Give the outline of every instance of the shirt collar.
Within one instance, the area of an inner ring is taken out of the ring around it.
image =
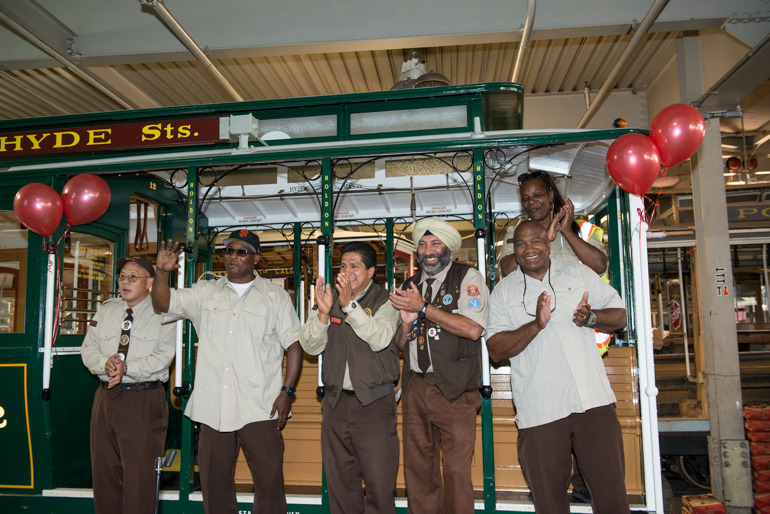
[[[137,313],[142,312],[149,308],[154,311],[152,306],[152,302],[151,295],[148,294],[148,296],[138,304],[131,308],[133,313]],[[126,309],[130,307],[128,305],[124,300],[124,306]]]
[[[235,290],[233,284],[229,279],[229,277],[224,277],[224,281],[225,286],[230,286],[231,289]],[[253,280],[249,283],[247,284],[250,286],[254,286],[258,277],[259,276],[255,276]],[[242,285],[244,284],[240,284],[238,285]]]
[[[445,280],[447,275],[453,263],[450,261],[449,265],[445,267],[445,268],[435,275],[430,276],[423,270],[421,273],[419,285],[423,284],[429,277],[435,280],[434,285],[435,283],[442,284]]]
[[[366,294],[372,286],[374,282],[373,278],[364,290],[356,296],[355,300],[360,301]]]

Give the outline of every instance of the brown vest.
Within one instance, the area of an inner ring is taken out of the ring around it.
[[[379,352],[374,352],[368,344],[356,335],[353,329],[345,322],[346,316],[339,307],[337,290],[333,290],[333,306],[331,310],[327,344],[323,354],[322,377],[325,389],[325,399],[332,407],[336,406],[342,392],[342,385],[344,380],[345,364],[348,364],[353,389],[359,401],[365,406],[393,392],[394,384],[399,372],[399,359],[395,344],[391,341],[388,347]],[[372,315],[389,300],[389,293],[379,285],[373,283],[364,297],[356,301],[361,309],[365,309]]]
[[[439,340],[430,345],[431,358],[436,385],[451,404],[465,392],[477,390],[481,387],[481,339],[473,340],[462,338],[442,329],[439,335]],[[441,287],[431,305],[450,313],[457,308],[462,281],[471,267],[457,262],[453,262]],[[439,327],[425,317],[423,325],[417,324],[422,328],[408,344],[417,344],[417,338],[423,337],[431,344],[435,339],[428,337],[428,330]],[[406,393],[410,370],[410,348],[404,347],[405,360],[402,375],[403,388]],[[401,287],[407,290],[413,282],[419,291],[419,274],[409,278]],[[444,303],[445,298],[450,302]]]

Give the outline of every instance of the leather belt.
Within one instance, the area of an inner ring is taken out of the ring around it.
[[[342,392],[347,395],[351,396],[355,396],[355,392],[352,390],[348,390],[342,389]]]
[[[434,373],[430,372],[431,373],[419,373],[412,371],[411,370],[411,374],[417,377],[421,378],[427,382],[435,385],[435,377]]]
[[[121,391],[137,391],[153,389],[162,386],[161,382],[157,381],[138,382],[128,383],[121,383],[120,386]],[[108,386],[108,382],[102,380],[101,385],[102,387],[107,388]]]

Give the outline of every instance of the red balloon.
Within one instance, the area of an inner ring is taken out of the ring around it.
[[[32,183],[21,188],[14,197],[13,208],[16,215],[20,222],[30,230],[44,237],[51,236],[61,222],[63,210],[62,200],[57,192],[49,186],[39,183]]]
[[[660,172],[660,157],[657,149],[650,139],[642,134],[630,133],[621,136],[613,142],[608,150],[606,157],[607,168],[610,176],[617,185],[631,194],[642,197],[650,188]]]
[[[702,143],[705,135],[705,125],[704,120],[700,112],[692,106],[680,103],[671,105],[660,111],[653,120],[650,130],[650,138],[659,150],[661,163],[667,167],[673,166],[682,162],[692,156]]]
[[[110,206],[111,194],[108,184],[101,178],[92,174],[82,174],[74,177],[65,184],[61,195],[65,217],[70,225],[78,225],[92,222],[102,216]]]

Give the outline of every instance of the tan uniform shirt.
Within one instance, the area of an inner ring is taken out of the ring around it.
[[[594,329],[578,326],[571,320],[584,292],[589,291],[588,302],[593,309],[626,308],[616,291],[587,266],[576,262],[553,259],[549,271],[541,280],[526,276],[526,295],[524,274],[518,269],[502,280],[495,288],[490,297],[489,338],[500,332],[515,330],[535,319],[537,299],[544,290],[552,297],[551,306],[554,310],[548,323],[520,354],[510,359],[511,387],[517,415],[516,421],[520,429],[546,424],[589,409],[614,403],[616,399],[610,386],[600,354],[596,349]]]
[[[300,324],[288,293],[278,285],[257,276],[253,283],[240,298],[227,279],[197,281],[192,287],[181,290],[172,289],[168,314],[169,318],[188,318],[193,324],[199,337],[195,384],[184,414],[194,421],[203,423],[218,431],[227,432],[238,430],[249,423],[269,420],[273,403],[280,393],[283,384],[282,371],[284,350],[298,340]]]
[[[151,299],[149,296],[133,308],[133,319],[130,335],[129,349],[126,356],[127,372],[121,382],[128,383],[158,380],[166,383],[169,377],[169,367],[175,355],[176,327],[173,323],[161,323],[163,316],[154,312]],[[110,380],[104,369],[106,361],[117,352],[128,305],[120,298],[112,298],[102,303],[92,321],[80,349],[82,360],[91,373],[99,377],[103,381]]]
[[[464,278],[460,287],[460,296],[458,300],[458,311],[453,314],[459,314],[479,324],[483,328],[482,336],[486,333],[489,310],[489,290],[480,272],[475,268],[470,268]],[[448,266],[434,276],[430,277],[422,270],[419,283],[420,292],[424,296],[426,292],[428,278],[433,278],[432,289],[432,298],[427,300],[433,301],[439,292],[448,272],[452,265],[451,261]],[[419,366],[418,357],[418,344],[409,344],[410,358],[410,370],[419,373],[423,373]],[[426,338],[428,349],[430,357],[431,337]],[[426,372],[433,372],[432,363]],[[477,293],[472,296],[468,294],[469,288],[472,292]],[[439,339],[435,344],[441,344]],[[401,330],[406,334],[406,329]]]
[[[552,260],[556,258],[573,261],[579,260],[560,230],[550,245],[550,256]],[[514,253],[513,238],[516,226],[509,226],[505,233],[498,262],[505,257]],[[594,231],[586,241],[592,246],[598,249],[607,256],[607,249],[599,237],[597,231]]]
[[[357,336],[369,345],[373,352],[379,352],[388,347],[394,335],[400,316],[399,312],[391,306],[390,299],[371,316],[366,314],[363,308],[359,307],[347,314],[345,321],[353,329]],[[305,352],[311,355],[318,355],[323,352],[327,344],[329,323],[324,325],[318,320],[319,310],[312,310],[307,320],[300,332],[300,342]],[[346,362],[345,373],[342,388],[348,390],[353,390],[352,384],[349,373],[349,368]],[[360,294],[356,296],[356,300],[360,300],[372,286],[371,282]]]

